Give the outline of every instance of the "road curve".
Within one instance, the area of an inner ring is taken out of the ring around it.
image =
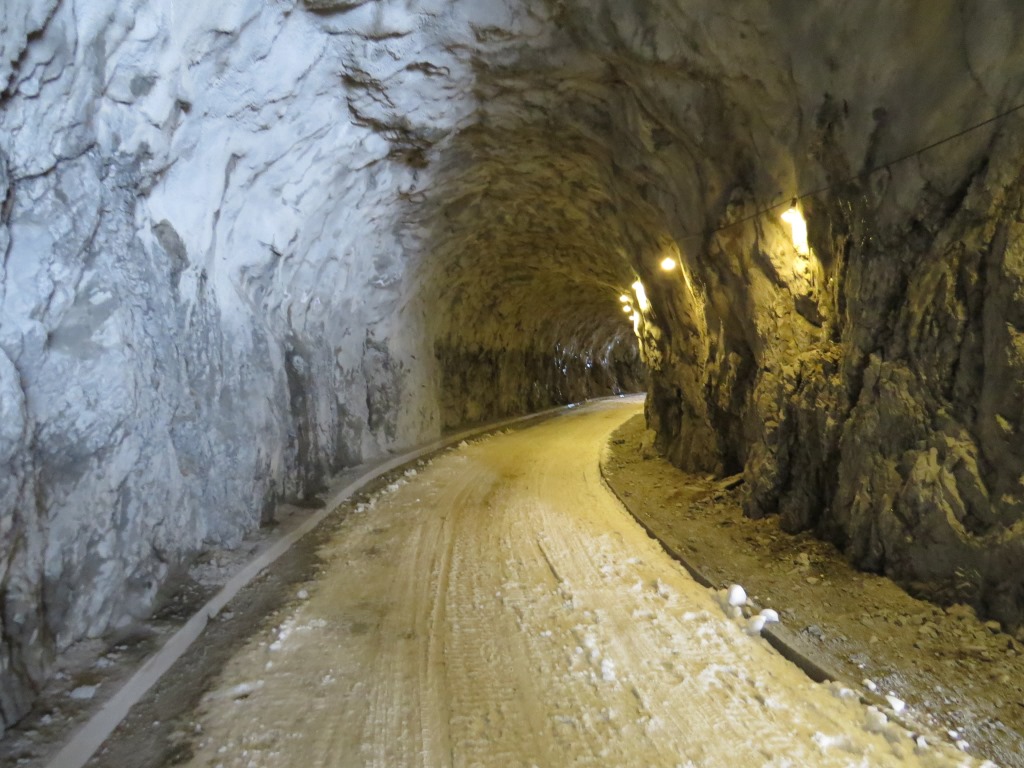
[[[199,726],[190,765],[230,768],[460,766],[727,766],[970,765],[965,755],[916,745],[828,687],[813,684],[757,637],[749,637],[628,515],[602,483],[597,462],[610,431],[638,410],[636,402],[603,402],[527,429],[487,438],[448,452],[381,494],[372,506],[348,517],[322,552],[326,568],[289,609],[279,626],[241,645],[195,716]]]

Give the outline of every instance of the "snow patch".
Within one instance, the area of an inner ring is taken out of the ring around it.
[[[826,686],[831,690],[833,697],[846,701],[856,701],[859,697],[857,693],[841,683],[834,681],[830,681]]]
[[[764,617],[766,623],[776,623],[780,621],[779,614],[773,609],[769,608],[765,608],[760,611],[760,616]]]
[[[727,595],[728,604],[732,606],[741,606],[746,604],[747,600],[747,595],[745,589],[740,585],[734,584],[729,587]]]
[[[95,696],[98,686],[94,685],[83,685],[71,690],[68,695],[72,699],[78,701],[86,701],[90,700]]]
[[[246,698],[264,686],[264,680],[259,680],[242,682],[228,688],[214,691],[206,695],[204,699],[208,701],[223,700],[238,700]]]
[[[601,661],[601,673],[602,679],[606,682],[614,682],[616,679],[616,668],[614,662],[610,659],[606,658]]]
[[[356,506],[355,511],[356,514],[363,514],[375,508],[377,501],[377,497],[373,496],[365,502],[361,502]]]
[[[894,695],[894,694],[890,693],[885,695],[886,700],[892,709],[894,713],[898,714],[904,711],[905,707],[905,702]]]
[[[874,706],[870,706],[865,710],[864,721],[864,727],[868,732],[877,733],[881,733],[885,731],[888,721],[888,717]]]
[[[861,754],[860,750],[856,749],[847,735],[828,735],[817,731],[812,738],[815,744],[824,752],[837,749],[850,753]]]
[[[752,636],[759,636],[764,627],[767,619],[762,615],[757,615],[749,618],[746,625],[746,633]]]

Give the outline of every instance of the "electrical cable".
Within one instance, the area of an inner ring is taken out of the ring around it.
[[[822,194],[847,183],[864,179],[876,173],[906,161],[986,126],[1001,120],[1019,111],[1024,110],[1024,102],[989,118],[913,151],[822,187],[795,195],[788,201],[776,203],[736,220],[701,233],[686,234],[680,237],[680,241],[705,238],[716,233],[726,230],[770,213],[779,208],[801,200]]]

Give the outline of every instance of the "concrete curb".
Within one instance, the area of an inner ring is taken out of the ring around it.
[[[384,461],[362,465],[367,470],[330,496],[323,509],[317,511],[295,528],[272,543],[244,566],[194,615],[151,656],[91,718],[82,726],[47,764],[47,768],[81,768],[86,764],[138,702],[202,635],[207,624],[247,585],[261,572],[271,565],[303,537],[318,527],[344,503],[370,483],[391,472],[435,454],[462,441],[510,427],[549,419],[586,404],[620,399],[620,396],[609,396],[553,408],[535,413],[481,425],[440,439]]]
[[[885,711],[890,720],[911,732],[920,732],[924,730],[920,724],[913,722],[893,711],[884,697],[878,694],[861,690],[861,686],[852,683],[838,671],[839,666],[833,657],[812,647],[794,632],[783,625],[777,623],[768,625],[762,631],[761,636],[781,655],[796,666],[816,683],[835,681],[855,690],[862,704],[873,706]],[[684,555],[661,538],[656,530],[634,512],[627,500],[620,496],[608,480],[603,456],[599,466],[601,478],[611,494],[616,497],[630,515],[667,554],[681,565],[701,585],[712,590],[728,586],[728,584],[716,584]],[[751,603],[755,612],[762,607]]]
[[[842,677],[837,671],[831,659],[812,648],[790,630],[780,624],[766,625],[761,634],[782,656],[793,663],[815,682],[823,682],[828,680],[841,681]],[[728,586],[727,584],[716,584],[680,552],[662,539],[648,523],[635,514],[627,501],[619,495],[609,481],[605,473],[605,464],[603,460],[600,464],[601,477],[609,492],[617,498],[630,515],[666,553],[681,565],[697,583],[709,589],[716,589]],[[761,607],[754,605],[756,611]]]

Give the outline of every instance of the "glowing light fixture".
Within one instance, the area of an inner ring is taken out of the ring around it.
[[[649,310],[651,306],[646,294],[644,287],[639,279],[637,280],[631,285],[637,300],[637,304],[641,312],[645,312]]]
[[[629,305],[626,305],[622,307],[622,308],[624,312],[629,313],[633,312],[633,308]]]
[[[808,256],[810,252],[807,237],[807,229],[806,222],[801,212],[795,204],[781,215],[781,219],[790,226],[792,240],[795,248],[801,256]]]
[[[660,262],[660,266],[663,271],[673,271],[676,267],[676,261],[670,257],[666,257]]]
[[[620,295],[619,300],[622,304],[627,304],[631,302],[631,297],[627,294],[623,293],[625,294]]]

